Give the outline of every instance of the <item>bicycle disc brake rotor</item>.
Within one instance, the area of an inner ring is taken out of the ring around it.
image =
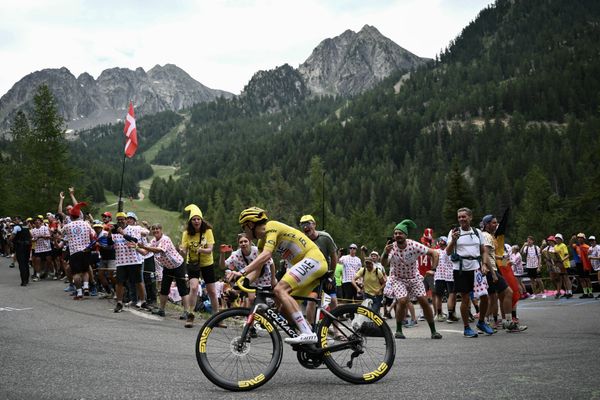
[[[240,344],[241,338],[237,337],[233,339],[232,340],[230,344],[230,349],[232,354],[239,357],[247,355],[249,352],[251,347],[249,342],[245,341]]]

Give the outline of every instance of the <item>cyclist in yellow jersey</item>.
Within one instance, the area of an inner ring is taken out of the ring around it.
[[[282,305],[283,312],[293,319],[300,331],[299,337],[285,339],[286,343],[293,344],[316,343],[317,337],[304,317],[297,302],[293,299],[292,295],[307,296],[320,278],[327,272],[327,262],[316,244],[300,231],[277,221],[269,221],[265,211],[257,207],[251,207],[241,212],[239,222],[247,236],[250,240],[259,239],[258,246],[260,253],[256,259],[237,273],[245,276],[261,268],[275,253],[292,265],[274,288],[274,294]]]

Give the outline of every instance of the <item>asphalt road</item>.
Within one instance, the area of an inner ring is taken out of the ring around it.
[[[600,300],[528,300],[520,303],[520,320],[530,327],[525,333],[508,334],[502,331],[490,337],[463,338],[460,324],[439,324],[438,329],[445,337],[440,341],[431,340],[425,322],[413,329],[404,329],[407,340],[397,341],[397,357],[391,372],[381,381],[373,385],[356,386],[343,382],[326,369],[308,370],[300,367],[292,350],[286,347],[280,369],[270,382],[250,393],[230,393],[213,386],[202,374],[196,363],[194,349],[198,327],[186,330],[174,314],[161,321],[143,312],[127,311],[114,315],[112,301],[93,298],[75,302],[63,292],[64,283],[54,281],[42,281],[23,288],[19,286],[18,268],[9,269],[7,258],[0,259],[0,399],[196,399],[200,398],[241,399],[368,399],[494,399],[499,398],[522,399],[600,399],[599,371],[600,341]]]

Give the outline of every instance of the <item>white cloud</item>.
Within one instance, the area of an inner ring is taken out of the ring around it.
[[[401,46],[422,57],[435,57],[490,0],[461,0],[335,1],[325,2],[316,0],[294,1],[140,1],[86,1],[64,0],[48,2],[15,0],[0,2],[0,59],[5,61],[0,79],[0,95],[25,75],[39,69],[65,66],[76,75],[86,71],[97,77],[102,70],[113,67],[135,68],[140,66],[147,70],[157,64],[174,63],[207,86],[238,93],[258,69],[270,69],[286,63],[296,67],[306,59],[321,40],[341,34],[345,29],[360,30],[364,24],[372,25]]]

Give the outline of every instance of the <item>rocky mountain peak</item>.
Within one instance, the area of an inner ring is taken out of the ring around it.
[[[347,30],[337,37],[323,40],[313,51],[307,60],[299,66],[299,71],[311,92],[317,95],[354,95],[362,92],[397,70],[410,70],[428,61],[407,51],[379,32],[374,26],[364,25],[362,29],[357,33],[351,30]]]
[[[134,102],[137,115],[151,114],[166,110],[176,111],[199,102],[210,101],[220,96],[231,97],[232,93],[211,89],[194,80],[189,74],[173,64],[167,64],[163,67],[157,65],[147,72],[141,66],[134,70],[117,67],[103,70],[96,80],[88,73],[84,72],[76,78],[67,68],[49,69],[34,72],[26,76],[14,85],[0,100],[0,131],[8,130],[16,112],[22,108],[26,113],[32,109],[33,97],[38,85],[47,84],[55,96],[59,113],[63,116],[69,129],[82,129],[105,123],[112,123],[124,118],[124,112],[130,100]]]

